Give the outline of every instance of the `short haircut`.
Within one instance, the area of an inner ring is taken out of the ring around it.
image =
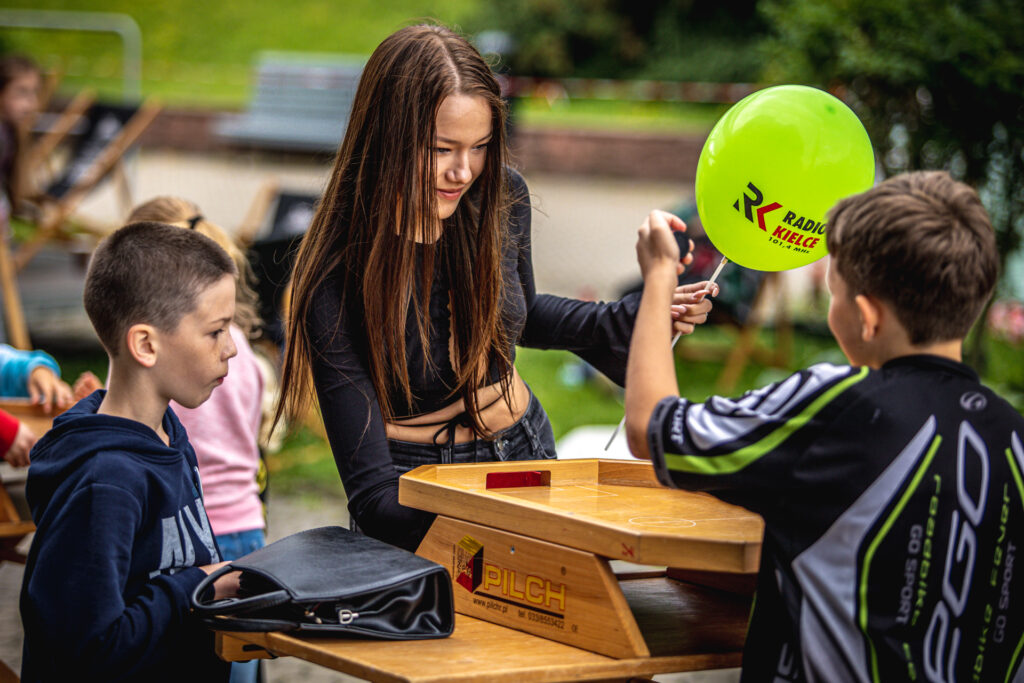
[[[170,196],[157,196],[133,208],[127,219],[128,223],[151,221],[169,224],[186,229],[190,229],[208,237],[218,244],[234,261],[238,274],[236,281],[236,308],[233,322],[249,337],[262,323],[259,313],[259,297],[255,290],[256,278],[248,259],[237,243],[224,229],[208,220],[196,204],[183,198]]]
[[[998,277],[999,261],[994,232],[978,195],[969,185],[953,180],[945,171],[919,171],[896,176],[861,194],[841,200],[828,213],[827,246],[835,267],[849,288],[850,295],[869,294],[891,305],[913,344],[918,345],[964,338],[992,293]]]
[[[103,346],[112,357],[118,354],[123,336],[132,325],[141,323],[150,324],[162,330],[173,330],[185,315],[196,309],[198,295],[225,275],[236,276],[236,268],[230,257],[212,240],[196,232],[157,222],[139,222],[124,226],[103,240],[93,254],[84,286],[84,307]]]

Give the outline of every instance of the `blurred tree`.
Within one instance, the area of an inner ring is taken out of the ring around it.
[[[756,82],[760,80],[762,61],[758,48],[766,33],[766,23],[757,9],[757,0],[720,0],[716,2],[698,2],[694,0],[662,0],[652,4],[655,8],[651,23],[646,32],[649,48],[642,68],[642,76],[657,79],[720,82]]]
[[[515,73],[536,76],[567,76],[605,78],[645,77],[687,80],[747,81],[756,79],[759,63],[755,48],[765,24],[756,9],[757,0],[722,0],[717,3],[703,3],[696,0],[650,0],[646,2],[631,0],[492,0],[481,4],[479,13],[468,24],[472,31],[500,29],[512,35],[516,44],[511,66]]]
[[[813,83],[837,93],[852,106],[865,124],[887,175],[914,169],[948,169],[952,175],[977,188],[993,220],[1002,259],[1019,249],[1024,227],[1024,13],[1018,0],[764,0],[760,5],[774,35],[765,43],[768,81]],[[973,360],[980,364],[981,338],[973,345]]]

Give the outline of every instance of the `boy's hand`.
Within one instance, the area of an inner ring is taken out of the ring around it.
[[[63,410],[71,404],[73,395],[71,387],[57,377],[53,370],[45,366],[38,366],[32,370],[27,383],[30,397],[33,403],[43,404],[44,412],[49,414],[54,406]]]
[[[674,334],[688,335],[694,331],[696,325],[706,322],[712,306],[709,296],[717,296],[719,289],[717,284],[711,284],[709,293],[707,281],[679,286],[675,289],[671,308]]]
[[[240,571],[232,571],[218,578],[214,583],[214,600],[218,600],[231,597],[238,595],[240,586],[239,580],[241,573]],[[198,567],[208,575],[230,563],[227,561]]]
[[[4,457],[7,462],[14,467],[24,467],[30,464],[29,452],[36,442],[38,438],[30,428],[23,422],[19,422],[19,427],[14,440]]]
[[[645,282],[654,271],[661,269],[669,270],[678,276],[692,260],[693,243],[689,240],[689,251],[681,257],[678,245],[672,232],[685,232],[687,225],[679,218],[665,211],[653,210],[638,229],[638,239],[636,247],[638,261]]]

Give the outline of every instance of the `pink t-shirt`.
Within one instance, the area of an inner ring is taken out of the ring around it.
[[[204,503],[214,534],[219,535],[264,528],[264,522],[256,478],[259,465],[258,438],[261,416],[263,378],[251,347],[240,329],[231,324],[230,332],[237,348],[238,354],[229,360],[229,370],[223,384],[215,389],[207,401],[195,409],[185,408],[172,401],[171,406],[188,433],[189,440],[197,455],[204,496]]]

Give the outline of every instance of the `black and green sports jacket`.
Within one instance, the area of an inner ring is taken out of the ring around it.
[[[659,479],[668,486],[705,491],[763,515],[766,525],[758,587],[745,649],[742,681],[1023,681],[1024,560],[1018,561],[1024,542],[1024,417],[982,384],[968,366],[938,357],[921,355],[895,359],[878,370],[820,364],[736,399],[714,397],[701,404],[669,396],[657,405],[649,426],[648,441]]]

